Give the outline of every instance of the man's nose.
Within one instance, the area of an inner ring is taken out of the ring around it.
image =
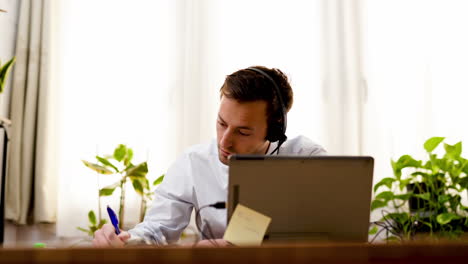
[[[221,142],[220,142],[222,147],[225,149],[226,149],[230,148],[233,144],[233,133],[230,129],[226,129],[223,134],[222,137]]]

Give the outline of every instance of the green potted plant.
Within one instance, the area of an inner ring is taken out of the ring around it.
[[[147,161],[135,165],[132,163],[133,155],[133,150],[120,143],[115,149],[112,155],[96,156],[96,162],[82,161],[84,165],[101,175],[119,175],[119,180],[112,184],[99,189],[98,196],[98,218],[92,209],[88,214],[89,225],[88,229],[84,228],[78,227],[79,230],[87,233],[92,237],[95,231],[100,228],[107,222],[101,215],[101,197],[112,195],[116,189],[120,189],[118,216],[119,214],[119,227],[123,229],[124,223],[124,218],[126,190],[125,186],[127,182],[131,182],[134,190],[141,198],[141,203],[139,220],[142,221],[146,212],[148,201],[152,199],[153,193],[150,186],[155,187],[162,182],[164,175],[162,175],[155,180],[151,186],[147,177],[148,171]]]
[[[441,137],[432,137],[423,144],[428,156],[426,161],[418,160],[409,155],[404,155],[395,161],[391,161],[393,176],[382,179],[374,187],[375,196],[371,205],[372,212],[379,208],[387,207],[390,211],[382,210],[382,218],[370,229],[370,235],[386,231],[386,240],[413,240],[417,234],[426,234],[431,238],[457,238],[468,230],[468,207],[462,204],[462,195],[467,195],[468,181],[468,160],[462,157],[462,141],[452,145],[444,143],[445,154],[439,156],[435,151],[445,138]],[[377,226],[381,227],[379,232]]]

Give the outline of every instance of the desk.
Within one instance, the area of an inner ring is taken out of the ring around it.
[[[215,263],[219,264],[224,263],[285,263],[289,264],[300,263],[422,263],[466,263],[468,259],[468,243],[446,244],[441,245],[433,244],[387,245],[335,244],[272,245],[259,247],[194,248],[177,248],[173,247],[151,248],[147,247],[141,248],[107,249],[81,248],[65,249],[0,249],[0,263]]]

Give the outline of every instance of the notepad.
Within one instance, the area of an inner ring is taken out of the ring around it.
[[[238,204],[234,211],[230,221],[225,232],[223,239],[226,240],[235,245],[261,245],[262,242],[267,229],[271,221],[271,218],[256,211],[242,205]]]

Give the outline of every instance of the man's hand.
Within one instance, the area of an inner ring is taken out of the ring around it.
[[[129,233],[125,231],[120,231],[122,232],[118,235],[115,234],[115,228],[110,224],[104,224],[101,229],[97,230],[94,234],[93,245],[95,247],[123,247],[128,239],[130,238],[130,234]]]
[[[196,245],[196,247],[215,247],[217,246],[221,247],[232,246],[233,244],[223,239],[216,239],[214,240],[203,240],[199,241]]]

